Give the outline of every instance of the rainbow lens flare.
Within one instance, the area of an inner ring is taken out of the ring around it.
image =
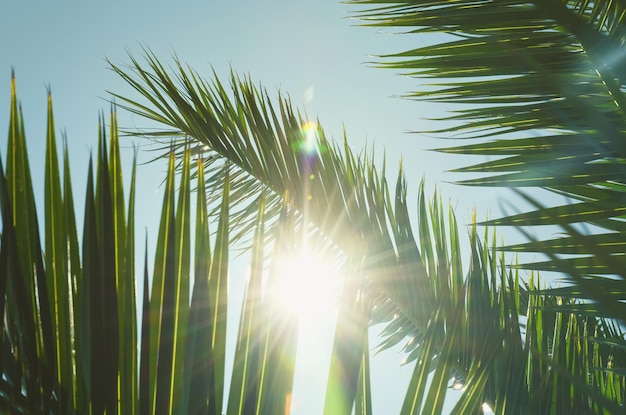
[[[319,139],[318,134],[318,127],[316,123],[312,121],[307,121],[302,127],[303,139],[299,146],[299,150],[303,153],[307,155],[314,155],[318,150]]]

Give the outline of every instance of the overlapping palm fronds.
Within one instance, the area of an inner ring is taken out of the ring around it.
[[[126,409],[135,406],[131,392],[137,388],[137,362],[132,359],[137,343],[137,326],[135,316],[133,203],[129,204],[127,222],[122,189],[116,128],[112,129],[111,152],[107,155],[103,126],[98,131],[100,135],[96,178],[90,165],[84,212],[84,229],[82,237],[78,237],[71,179],[66,148],[62,175],[58,163],[51,97],[48,102],[48,131],[46,149],[44,226],[40,232],[28,160],[22,115],[18,109],[15,82],[13,78],[6,170],[1,172],[2,216],[1,264],[3,308],[2,403],[4,413],[87,413],[90,406],[96,413],[118,407],[118,375],[122,380],[120,399]],[[126,359],[120,359],[120,351],[130,351]],[[131,199],[134,188],[133,172]]]
[[[363,315],[355,320],[366,323],[357,333],[366,333],[370,307],[375,298],[393,299],[391,308],[385,310],[389,315],[400,313],[410,319],[412,325],[425,329],[435,306],[435,297],[428,272],[422,263],[408,221],[404,180],[399,176],[394,203],[384,176],[378,173],[371,158],[353,155],[346,144],[343,151],[327,139],[321,127],[295,113],[287,100],[280,98],[275,109],[264,91],[254,88],[249,80],[231,77],[231,91],[227,91],[217,79],[211,85],[200,79],[197,74],[176,62],[176,78],[172,79],[168,72],[153,55],[148,54],[145,70],[134,58],[130,70],[112,67],[145,98],[145,103],[117,95],[122,107],[165,125],[170,131],[140,134],[169,141],[177,137],[174,147],[194,146],[205,153],[207,185],[214,192],[220,192],[223,182],[217,171],[226,165],[230,172],[231,200],[236,210],[231,216],[231,223],[238,225],[237,233],[248,232],[247,220],[262,193],[269,230],[285,204],[295,213],[294,220],[306,228],[311,224],[343,255],[351,266],[346,275],[354,276],[346,281],[342,308],[346,321],[340,315],[338,327],[354,323],[354,315]],[[361,370],[368,354],[364,341],[345,336],[346,327],[338,330],[331,366],[327,407],[330,412],[342,413],[352,407]],[[430,272],[436,272],[436,266],[429,264]],[[366,395],[363,407],[368,407]],[[208,203],[214,202],[209,194]]]
[[[510,156],[465,170],[501,175],[467,182],[471,185],[538,185],[579,200],[579,204],[533,212],[491,223],[564,225],[570,239],[525,244],[507,249],[546,252],[552,260],[535,268],[568,270],[580,287],[541,291],[532,278],[525,287],[515,269],[508,269],[499,250],[471,228],[471,263],[466,275],[462,268],[460,240],[452,210],[446,212],[437,196],[428,203],[422,186],[417,204],[418,222],[413,227],[402,168],[392,191],[382,170],[374,168],[374,158],[334,144],[319,125],[296,112],[285,97],[273,102],[264,90],[233,74],[228,89],[216,78],[210,83],[177,61],[168,70],[149,52],[144,65],[132,57],[130,68],[111,67],[139,93],[140,98],[116,96],[124,108],[164,125],[165,131],[139,134],[162,140],[169,166],[152,276],[144,269],[140,328],[136,321],[134,209],[134,167],[128,209],[125,204],[115,116],[111,119],[109,150],[101,127],[95,177],[89,168],[82,237],[78,237],[67,152],[60,175],[50,103],[43,241],[37,219],[22,121],[13,84],[6,172],[0,168],[0,202],[3,228],[0,241],[0,311],[4,314],[0,358],[0,410],[7,413],[177,413],[256,414],[288,412],[295,365],[298,323],[271,295],[279,260],[313,238],[343,258],[345,273],[326,392],[325,414],[372,414],[374,395],[370,388],[368,325],[386,322],[381,351],[406,339],[407,362],[415,365],[401,414],[440,413],[452,383],[463,389],[453,413],[477,412],[485,402],[497,413],[617,413],[624,408],[624,341],[619,327],[603,316],[617,316],[623,295],[623,278],[598,280],[597,273],[621,275],[621,142],[623,132],[622,67],[610,52],[624,44],[620,3],[555,2],[356,2],[386,4],[373,12],[378,24],[459,35],[454,40],[396,55],[399,61],[390,65],[435,78],[464,77],[438,89],[414,94],[420,99],[481,104],[450,118],[458,124],[440,132],[468,129],[484,141],[446,151]],[[227,291],[231,241],[247,238],[252,261],[240,319],[230,386],[225,383],[226,325],[234,323]],[[611,313],[568,298],[612,299],[618,310]],[[584,220],[607,229],[606,234],[580,234],[570,225]],[[559,259],[560,254],[587,254],[590,268],[582,269],[578,259]],[[583,283],[602,281],[603,297]],[[492,142],[491,137],[514,132],[514,138]],[[196,212],[192,213],[191,192],[197,186]],[[218,224],[212,239],[208,227],[212,219]]]
[[[547,255],[548,261],[520,264],[520,268],[557,271],[569,276],[572,285],[557,289],[535,290],[535,295],[544,294],[571,299],[550,305],[549,309],[599,319],[604,327],[613,327],[604,317],[624,322],[626,300],[623,212],[626,122],[624,62],[626,55],[626,15],[623,3],[610,1],[590,2],[551,0],[526,2],[512,1],[392,1],[358,0],[350,2],[369,9],[358,13],[365,25],[394,28],[409,34],[434,34],[430,45],[381,57],[381,66],[401,70],[412,76],[426,81],[426,86],[406,95],[410,98],[452,104],[455,109],[437,133],[467,138],[470,144],[440,149],[447,153],[491,156],[495,160],[457,169],[461,172],[483,173],[481,177],[460,182],[470,186],[540,187],[570,198],[573,202],[549,208],[526,194],[520,193],[536,210],[489,221],[491,225],[516,226],[529,236],[526,226],[556,225],[564,229],[565,237],[530,242],[501,248],[512,252],[539,252]],[[614,336],[612,352],[617,356],[623,355],[623,333],[607,328],[606,336]],[[623,382],[623,371],[614,367],[612,362],[600,370],[622,374],[616,378]],[[623,383],[619,395],[606,395],[623,405]],[[593,339],[596,332],[588,332],[588,337],[605,345],[605,340]],[[598,368],[589,365],[586,373],[597,373]]]
[[[344,286],[328,384],[326,409],[327,413],[350,413],[354,405],[363,413],[371,412],[367,337],[371,308],[378,296],[393,302],[382,316],[402,313],[416,327],[425,329],[430,319],[438,285],[431,280],[438,271],[431,253],[423,263],[409,225],[404,181],[399,177],[394,208],[383,177],[377,174],[370,161],[339,150],[326,142],[320,128],[316,130],[326,149],[306,158],[291,144],[276,148],[280,134],[265,137],[267,155],[292,161],[294,171],[285,170],[288,178],[306,172],[310,181],[318,180],[326,189],[310,185],[299,188],[290,181],[278,182],[289,186],[279,192],[265,184],[247,196],[258,203],[254,220],[247,223],[251,207],[231,216],[230,208],[244,184],[260,178],[250,173],[248,181],[237,182],[239,158],[216,153],[225,162],[217,167],[210,163],[218,158],[206,153],[194,171],[198,181],[193,272],[191,266],[190,194],[192,170],[189,150],[181,147],[178,161],[171,150],[152,277],[144,272],[141,334],[136,319],[134,240],[134,168],[127,214],[125,208],[115,114],[111,119],[111,145],[107,152],[105,126],[101,126],[95,178],[90,167],[88,174],[83,235],[79,239],[75,219],[69,164],[66,156],[61,184],[50,100],[46,180],[45,251],[41,246],[22,121],[13,84],[7,171],[1,175],[3,229],[0,253],[5,318],[3,327],[2,398],[3,411],[14,413],[187,413],[208,412],[249,413],[284,413],[287,409],[294,367],[297,327],[265,292],[271,292],[272,266],[267,288],[260,285],[267,251],[293,250],[295,235],[307,235],[309,222],[334,238],[351,265]],[[255,229],[252,245],[252,268],[241,320],[228,403],[222,402],[224,394],[227,303],[228,248],[231,230]],[[210,200],[219,202],[217,217],[219,224],[212,253],[209,246],[205,184],[213,184]],[[301,122],[287,111],[280,116],[294,126],[290,137],[302,138]],[[338,200],[338,213],[321,207],[330,199]],[[181,175],[177,200],[174,173],[178,164]],[[241,106],[237,114],[255,117],[255,112]],[[267,170],[267,183],[276,183],[276,175]],[[289,194],[306,194],[304,205]],[[326,197],[325,202],[307,207],[316,197]],[[251,107],[259,94],[249,88]],[[224,138],[234,144],[239,137],[228,133]],[[435,239],[445,242],[445,230]],[[432,253],[431,240],[422,241]],[[229,124],[224,118],[214,128]],[[256,153],[243,152],[250,161]],[[444,330],[442,323],[430,330]],[[271,206],[279,206],[279,212],[271,212]],[[205,169],[212,175],[205,181]],[[214,104],[228,104],[215,99]],[[266,220],[274,214],[275,222]]]
[[[414,34],[439,33],[438,43],[383,57],[382,66],[399,69],[418,78],[434,80],[429,87],[408,94],[411,98],[456,104],[457,111],[445,119],[446,127],[438,130],[444,136],[451,134],[474,139],[474,143],[440,149],[448,153],[493,156],[495,160],[457,169],[461,172],[484,173],[481,177],[460,182],[473,186],[540,187],[570,198],[571,203],[553,207],[531,200],[536,210],[489,221],[490,225],[521,226],[557,225],[563,227],[567,237],[532,242],[502,248],[513,252],[539,252],[548,255],[547,261],[520,265],[526,269],[559,271],[569,275],[575,284],[554,294],[594,301],[603,304],[592,311],[595,315],[619,319],[624,322],[626,311],[623,301],[626,297],[624,217],[626,110],[624,64],[626,57],[626,16],[624,3],[608,1],[590,2],[553,0],[531,1],[417,1],[397,2],[359,0],[352,3],[373,8],[360,14],[366,24],[397,28]],[[582,231],[577,224],[595,225],[598,232]]]
[[[42,256],[21,117],[13,88],[8,169],[0,181],[3,219],[0,261],[4,292],[2,406],[13,413],[221,413],[283,413],[288,410],[296,347],[297,325],[270,295],[274,269],[270,264],[268,287],[261,288],[266,257],[292,251],[302,236],[309,237],[311,226],[347,263],[327,386],[325,413],[371,413],[372,399],[369,377],[368,324],[388,321],[383,348],[410,336],[407,360],[417,362],[401,413],[440,412],[452,378],[466,388],[456,408],[459,413],[477,409],[484,401],[496,408],[572,408],[613,409],[623,400],[623,381],[613,369],[610,350],[615,345],[603,327],[589,326],[572,316],[548,330],[550,312],[531,306],[526,331],[521,330],[518,318],[528,300],[517,282],[472,231],[473,259],[467,279],[462,273],[459,237],[451,210],[447,219],[437,196],[430,204],[420,192],[417,232],[413,232],[402,171],[391,196],[384,175],[377,172],[371,159],[337,148],[316,128],[293,112],[288,101],[280,98],[277,111],[264,92],[233,76],[230,94],[216,81],[211,86],[178,64],[177,85],[154,56],[148,55],[148,71],[133,59],[134,75],[113,67],[148,100],[148,105],[126,99],[127,108],[172,128],[165,134],[169,164],[152,278],[144,272],[141,334],[135,321],[133,201],[134,179],[127,215],[125,211],[115,117],[111,118],[111,149],[107,152],[102,126],[96,176],[89,174],[81,250],[78,243],[67,158],[61,187],[51,109],[47,164],[46,253]],[[225,385],[225,363],[229,242],[252,230],[252,267],[240,320],[231,385]],[[197,177],[194,263],[191,267],[191,177]],[[208,206],[214,206],[218,226],[213,250],[209,249]],[[592,387],[571,379],[590,364],[597,368]],[[562,359],[576,359],[575,373],[558,372]],[[546,361],[543,352],[550,344],[562,351]],[[318,145],[306,153],[301,147],[312,135]],[[192,166],[189,148],[198,148],[198,166]],[[178,165],[181,179],[176,201],[175,171]]]
[[[230,174],[240,179],[230,183],[234,194],[239,194],[240,214],[231,217],[237,224],[245,224],[248,207],[263,192],[265,201],[274,198],[288,204],[304,223],[311,223],[344,254],[350,266],[347,274],[357,278],[344,280],[345,289],[332,357],[325,408],[327,413],[350,413],[354,405],[359,413],[370,413],[367,342],[365,321],[388,322],[382,349],[409,337],[407,361],[418,360],[402,413],[440,412],[451,377],[466,383],[467,390],[458,406],[460,413],[488,401],[499,410],[510,408],[576,408],[603,411],[618,408],[624,393],[612,395],[596,385],[605,385],[607,373],[599,371],[596,384],[577,383],[551,367],[565,367],[569,352],[546,359],[547,343],[571,350],[584,349],[574,370],[584,372],[592,360],[597,368],[607,368],[609,352],[588,346],[590,340],[567,336],[580,324],[574,315],[566,319],[567,325],[548,329],[541,310],[520,306],[521,293],[517,279],[504,272],[504,263],[491,248],[481,247],[474,228],[472,235],[474,250],[472,266],[467,278],[463,275],[459,237],[451,210],[447,221],[440,201],[426,202],[423,191],[418,202],[419,221],[416,234],[411,224],[404,179],[401,172],[392,198],[383,174],[378,174],[371,159],[353,156],[347,147],[342,154],[318,127],[319,148],[311,154],[302,151],[308,121],[295,114],[288,102],[279,97],[277,110],[264,92],[251,86],[250,81],[232,77],[230,93],[216,80],[208,84],[176,61],[174,80],[155,57],[148,53],[146,69],[135,58],[128,70],[113,66],[143,97],[143,102],[119,96],[125,108],[167,126],[171,130],[145,134],[152,137],[179,137],[178,148],[198,144],[207,154],[207,159],[229,163]],[[519,315],[528,315],[532,331],[523,333],[519,326]],[[209,188],[221,190],[221,177],[207,174]],[[267,204],[266,214],[270,217],[281,211]],[[598,328],[593,334],[604,339],[606,331]],[[428,374],[435,376],[426,393]],[[546,394],[545,383],[556,389]],[[624,386],[617,380],[618,391]],[[516,397],[509,396],[515,387]]]
[[[176,192],[176,157],[171,152],[153,270],[149,276],[146,255],[141,313],[138,309],[135,272],[134,203],[135,169],[133,165],[128,209],[125,202],[115,112],[112,116],[109,141],[104,124],[100,126],[95,176],[91,162],[88,170],[82,236],[78,236],[69,163],[66,148],[62,174],[58,164],[51,98],[49,102],[45,181],[44,227],[39,227],[22,118],[13,81],[6,169],[0,171],[0,202],[3,229],[0,238],[0,311],[3,317],[0,362],[0,412],[10,414],[83,414],[218,413],[249,414],[251,405],[260,413],[284,413],[291,386],[287,376],[282,384],[276,380],[293,371],[295,362],[291,355],[285,357],[285,344],[294,342],[295,334],[284,327],[287,321],[268,312],[274,303],[270,297],[261,297],[259,257],[263,257],[264,206],[260,204],[254,227],[260,229],[254,242],[253,267],[243,315],[236,354],[231,387],[234,391],[227,406],[223,401],[226,375],[225,362],[230,229],[228,172],[221,192],[216,234],[211,250],[202,157],[197,160],[197,203],[194,228],[195,242],[192,251],[191,166],[190,150],[180,160],[181,176]],[[286,332],[281,340],[269,333]]]
[[[625,158],[626,112],[624,65],[626,57],[626,22],[624,5],[618,2],[584,2],[555,0],[528,2],[508,1],[394,2],[364,0],[352,2],[364,6],[381,6],[361,14],[366,24],[401,28],[412,33],[445,33],[439,43],[384,57],[381,66],[401,69],[417,77],[436,80],[429,88],[412,92],[409,96],[418,99],[466,105],[445,119],[447,127],[437,130],[444,135],[460,133],[479,142],[440,150],[449,153],[494,156],[495,160],[457,169],[461,172],[483,173],[482,177],[459,182],[471,186],[540,187],[570,198],[573,202],[562,206],[546,207],[529,199],[537,210],[492,220],[489,224],[503,226],[526,226],[559,225],[565,230],[567,237],[532,242],[502,248],[514,252],[540,252],[549,256],[547,261],[523,264],[526,269],[560,271],[570,276],[575,286],[552,293],[602,303],[592,311],[595,315],[624,320],[626,292],[624,268],[624,184],[626,180]],[[596,225],[600,231],[583,233],[576,224]]]

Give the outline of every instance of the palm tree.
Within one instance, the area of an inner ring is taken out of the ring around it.
[[[612,413],[623,409],[624,380],[617,368],[624,352],[617,340],[620,328],[600,313],[580,313],[581,303],[564,298],[564,292],[536,295],[537,280],[522,281],[517,270],[508,268],[488,232],[480,239],[476,227],[470,228],[471,261],[468,273],[463,273],[459,237],[452,211],[444,209],[438,197],[427,203],[422,187],[417,203],[418,223],[413,231],[402,168],[393,189],[367,153],[357,155],[327,139],[322,128],[301,116],[284,96],[272,101],[263,89],[233,74],[228,89],[216,78],[210,83],[176,60],[169,70],[149,51],[144,64],[131,56],[129,68],[111,67],[139,92],[139,98],[117,97],[122,107],[165,125],[163,131],[140,133],[163,141],[169,167],[152,277],[145,266],[141,332],[132,317],[137,307],[134,283],[133,179],[126,212],[122,185],[116,122],[112,114],[109,150],[101,125],[96,178],[88,180],[81,250],[78,242],[68,161],[64,161],[62,187],[57,159],[51,103],[49,109],[44,247],[40,241],[21,116],[13,87],[7,170],[0,175],[0,196],[3,230],[0,242],[0,270],[4,317],[1,360],[0,402],[7,413],[285,413],[293,376],[297,323],[271,296],[279,259],[309,242],[324,247],[344,263],[341,298],[327,385],[325,414],[371,413],[368,324],[387,322],[382,349],[406,339],[407,361],[416,361],[401,413],[440,413],[451,378],[465,389],[454,413],[477,412],[485,402],[498,413]],[[231,385],[225,385],[227,301],[229,246],[237,240],[251,251],[251,270],[241,315]],[[192,180],[197,188],[193,251],[191,256],[191,206]],[[411,9],[392,4],[376,13],[412,17]],[[212,245],[207,220],[218,222]],[[303,146],[312,137],[317,146]],[[261,287],[266,272],[268,286]],[[180,177],[177,193],[175,171]]]

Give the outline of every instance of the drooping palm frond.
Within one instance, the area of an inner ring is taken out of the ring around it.
[[[276,109],[264,91],[254,87],[249,80],[231,77],[231,91],[227,92],[217,78],[211,85],[200,79],[198,75],[176,63],[176,78],[172,79],[168,72],[153,55],[148,55],[145,70],[134,58],[129,72],[114,65],[114,69],[142,95],[146,103],[117,96],[122,107],[170,127],[169,131],[139,133],[154,138],[164,138],[167,146],[174,138],[174,148],[195,147],[207,161],[205,176],[209,187],[208,204],[212,204],[223,183],[219,170],[227,166],[230,176],[233,233],[244,234],[250,230],[247,221],[262,196],[269,235],[286,202],[300,228],[312,225],[358,270],[347,271],[358,281],[347,283],[346,304],[342,309],[347,315],[346,326],[353,322],[355,314],[364,314],[358,320],[368,323],[371,305],[377,299],[389,301],[386,313],[406,315],[412,326],[425,330],[435,305],[435,286],[431,287],[431,280],[439,270],[429,255],[423,264],[408,221],[405,183],[400,175],[397,183],[396,200],[392,201],[384,175],[378,172],[370,158],[353,154],[347,145],[342,150],[326,138],[320,126],[296,114],[288,101],[279,97]],[[339,414],[350,409],[355,399],[361,371],[365,369],[367,352],[362,341],[357,341],[347,357],[344,342],[337,340],[332,362],[327,408]],[[337,390],[333,385],[352,385],[334,397],[330,396]],[[368,396],[362,396],[363,407],[367,407]],[[338,330],[337,337],[341,337],[346,329]],[[363,356],[351,354],[360,349]],[[429,252],[434,249],[427,240]],[[345,377],[340,383],[337,376]]]
[[[146,70],[135,59],[129,72],[113,67],[146,98],[147,104],[124,97],[116,97],[127,109],[168,126],[172,130],[145,134],[154,137],[178,138],[173,146],[205,146],[206,158],[218,163],[220,158],[229,165],[231,175],[241,179],[230,184],[243,213],[253,211],[246,206],[253,203],[264,193],[263,200],[280,200],[295,209],[304,221],[312,223],[343,252],[352,269],[347,272],[357,280],[348,279],[341,309],[345,316],[339,319],[329,379],[326,409],[329,413],[349,413],[356,398],[364,412],[368,409],[367,379],[359,376],[367,371],[366,337],[359,340],[367,325],[356,331],[354,326],[359,321],[367,323],[373,305],[375,321],[388,321],[396,315],[386,332],[394,334],[384,342],[389,346],[409,336],[418,336],[434,330],[440,334],[432,340],[431,359],[444,347],[447,322],[464,300],[461,292],[464,282],[458,236],[455,224],[448,232],[444,224],[444,215],[437,201],[430,210],[422,190],[419,205],[421,220],[416,237],[411,224],[405,184],[401,171],[393,198],[389,195],[384,175],[377,173],[370,159],[353,156],[346,145],[344,154],[326,139],[321,128],[317,130],[319,146],[312,156],[301,149],[308,132],[301,129],[308,122],[294,114],[288,102],[279,98],[279,107],[275,111],[265,93],[252,87],[249,81],[231,78],[232,93],[227,93],[217,79],[210,85],[198,80],[198,75],[176,63],[177,81],[172,79],[165,68],[150,54]],[[458,358],[440,370],[441,379],[448,379],[454,365],[457,372],[466,373]],[[208,187],[219,190],[222,184],[219,175],[211,174],[215,167],[209,166]],[[445,395],[447,384],[435,387],[438,406]],[[415,342],[409,350],[411,361],[419,352],[420,342]],[[441,312],[440,324],[432,327],[433,309]],[[266,203],[265,215],[277,215],[269,212],[279,204]],[[241,214],[233,216],[233,223],[246,223]]]
[[[358,0],[351,3],[374,8],[359,14],[366,24],[400,28],[411,33],[440,33],[439,41],[430,45],[383,57],[382,66],[399,69],[416,77],[435,80],[429,87],[408,94],[411,98],[455,104],[456,112],[444,119],[446,126],[437,130],[443,135],[460,133],[476,142],[440,150],[448,153],[492,156],[495,160],[457,169],[461,172],[483,173],[483,177],[461,181],[464,185],[544,188],[572,199],[573,203],[549,208],[537,206],[537,210],[490,221],[494,225],[519,226],[559,225],[571,230],[573,225],[581,223],[599,226],[600,232],[570,233],[569,237],[502,248],[519,252],[539,252],[549,255],[546,262],[523,265],[535,269],[563,271],[577,284],[588,275],[619,276],[621,298],[626,294],[624,267],[624,201],[626,148],[623,143],[626,132],[625,66],[626,52],[626,15],[623,3],[607,1],[592,2],[551,0],[527,2],[513,1],[423,1],[397,2]],[[597,310],[599,316],[621,317]],[[579,297],[574,289],[569,296]]]
[[[141,133],[154,138],[166,137],[167,142],[177,136],[174,146],[192,145],[201,147],[210,163],[206,174],[208,186],[220,190],[222,183],[220,175],[214,173],[215,165],[228,162],[231,176],[232,202],[236,210],[231,219],[236,224],[244,224],[262,192],[266,194],[264,198],[267,218],[278,217],[282,203],[286,202],[308,223],[314,224],[325,237],[356,263],[365,260],[366,278],[370,284],[385,284],[385,290],[392,289],[388,284],[389,278],[377,278],[377,269],[385,277],[396,274],[398,267],[416,266],[409,263],[418,262],[418,258],[406,259],[407,264],[398,264],[398,254],[409,243],[416,245],[409,227],[403,178],[399,179],[395,207],[390,195],[386,180],[367,156],[355,156],[346,145],[343,151],[328,140],[320,126],[305,119],[295,113],[288,101],[279,97],[277,109],[273,106],[264,91],[254,88],[249,81],[232,77],[230,94],[217,79],[211,86],[177,62],[177,82],[153,55],[148,55],[148,66],[145,70],[134,58],[130,72],[113,66],[146,100],[146,104],[117,96],[124,108],[171,127],[170,131]],[[416,309],[410,313],[418,325],[425,327],[434,303],[426,288],[418,301],[407,293],[395,299],[399,308],[412,307],[409,302],[414,302]],[[420,267],[410,276],[416,281],[416,289],[429,287],[428,276]]]
[[[473,229],[474,255],[469,276],[465,278],[461,266],[461,251],[454,217],[451,210],[447,221],[440,201],[427,202],[422,188],[418,202],[419,222],[415,233],[411,224],[405,182],[400,171],[393,197],[389,194],[384,174],[378,174],[370,159],[355,156],[346,148],[343,153],[326,139],[321,128],[317,130],[321,150],[315,151],[314,164],[300,148],[308,133],[301,128],[308,123],[292,111],[288,101],[279,98],[276,110],[264,92],[235,77],[231,79],[231,92],[227,93],[218,80],[206,85],[193,71],[176,63],[175,80],[153,55],[148,55],[146,69],[134,59],[129,71],[113,66],[143,97],[144,102],[118,96],[127,109],[168,126],[170,131],[143,134],[153,137],[178,137],[177,146],[201,145],[208,159],[229,164],[230,174],[242,180],[229,183],[242,209],[232,218],[235,224],[245,224],[245,214],[258,198],[279,200],[281,207],[272,214],[278,217],[286,204],[306,223],[311,223],[341,250],[350,266],[347,274],[356,277],[344,280],[345,288],[332,356],[325,408],[327,413],[351,413],[353,406],[361,413],[369,413],[366,322],[385,322],[383,349],[409,337],[407,361],[418,360],[402,413],[437,412],[443,404],[451,377],[467,383],[467,391],[459,405],[460,414],[489,400],[495,408],[527,408],[534,401],[537,408],[572,406],[575,393],[579,408],[617,408],[613,396],[583,383],[576,385],[566,393],[546,393],[542,386],[546,381],[561,388],[570,384],[566,376],[560,377],[549,367],[567,367],[563,356],[556,356],[546,365],[542,351],[550,339],[544,334],[542,312],[533,306],[528,311],[520,305],[522,294],[516,279],[505,273],[503,261],[492,248],[481,248]],[[519,323],[519,315],[532,316],[531,335],[523,336]],[[219,174],[208,174],[208,188],[220,190],[222,186]],[[574,366],[578,372],[586,371],[592,355],[587,355]],[[582,340],[565,339],[564,344],[573,349],[581,348]],[[608,368],[606,360],[595,359],[595,366]],[[517,397],[506,396],[515,388],[522,388]],[[426,388],[429,373],[437,379]],[[533,367],[532,375],[527,378],[527,367]],[[274,209],[269,203],[264,214]],[[598,331],[597,338],[604,338],[604,332]],[[247,402],[238,399],[240,407]]]

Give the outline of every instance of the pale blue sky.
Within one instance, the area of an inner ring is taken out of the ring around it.
[[[422,151],[443,144],[423,136],[406,134],[408,130],[422,129],[429,125],[422,118],[437,115],[432,106],[394,98],[416,86],[417,82],[388,70],[374,69],[364,63],[373,60],[367,55],[388,53],[423,45],[425,40],[417,36],[388,36],[370,28],[355,28],[356,21],[347,18],[352,7],[333,1],[195,1],[179,2],[149,1],[124,2],[116,0],[97,4],[77,1],[4,3],[0,16],[0,152],[5,155],[11,66],[15,68],[19,95],[23,108],[35,184],[41,190],[45,136],[46,84],[52,88],[57,132],[66,132],[71,155],[77,199],[84,188],[88,155],[96,146],[98,113],[103,110],[108,114],[107,91],[133,94],[107,66],[105,57],[120,65],[128,62],[127,51],[140,55],[142,46],[147,46],[166,62],[174,51],[182,61],[209,77],[211,64],[220,76],[226,77],[230,66],[239,73],[249,73],[254,81],[261,82],[272,93],[279,90],[290,95],[295,105],[305,109],[312,118],[319,118],[327,133],[341,139],[344,126],[351,146],[358,151],[367,142],[374,145],[381,156],[385,148],[391,173],[403,154],[412,201],[422,175],[426,175],[430,190],[436,182],[445,200],[451,199],[461,225],[469,221],[472,207],[477,204],[482,218],[488,209],[496,209],[498,201],[495,192],[457,187],[440,182],[453,180],[455,176],[443,174],[448,169],[470,161]],[[401,354],[394,350],[375,357],[372,363],[375,411],[384,414],[398,412],[411,368],[397,369]],[[161,203],[159,184],[165,167],[158,163],[139,167],[137,234],[141,235],[145,226],[156,234],[156,207]],[[297,383],[315,390],[299,402],[294,414],[320,414],[323,392],[314,387],[326,381],[326,373],[310,361],[301,365]],[[121,127],[146,126],[143,120],[121,113],[119,119]],[[139,159],[148,160],[152,155],[142,152]],[[129,162],[133,151],[129,148],[124,155]],[[39,204],[44,194],[39,191]]]

